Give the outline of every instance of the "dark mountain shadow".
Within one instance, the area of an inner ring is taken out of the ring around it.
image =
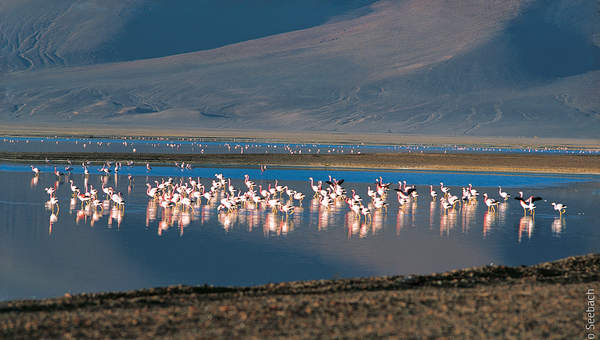
[[[403,90],[437,95],[458,95],[494,89],[520,89],[547,84],[556,79],[581,74],[600,69],[600,48],[592,43],[591,37],[583,35],[581,27],[590,22],[581,22],[576,25],[565,23],[559,25],[549,19],[566,21],[568,14],[559,12],[545,1],[538,1],[511,22],[505,30],[486,43],[466,53],[454,56],[429,68],[420,70],[410,75],[394,80]],[[585,12],[583,4],[576,12]],[[593,14],[585,20],[595,20]]]
[[[576,26],[586,23],[579,23],[575,25],[565,24],[560,25],[551,21],[561,17],[560,13],[553,13],[559,10],[552,5],[553,1],[542,0],[537,2],[516,19],[507,29],[507,33],[511,47],[515,53],[516,59],[522,70],[539,79],[547,79],[577,75],[593,70],[600,69],[600,48],[592,43],[591,37],[585,37]],[[598,13],[587,13],[587,20],[599,20]],[[573,5],[582,7],[581,12],[586,13],[585,4]],[[564,13],[562,16],[567,17]]]
[[[231,44],[272,35],[316,26],[341,15],[352,16],[364,11],[353,12],[376,1],[374,0],[333,0],[329,1],[311,0],[291,0],[287,1],[267,0],[244,1],[234,0],[188,0],[178,1],[176,6],[172,1],[160,0],[145,5],[134,14],[132,19],[117,36],[93,54],[99,61],[126,61],[159,57],[195,51],[212,49]]]

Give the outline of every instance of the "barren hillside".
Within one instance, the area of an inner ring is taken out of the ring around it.
[[[32,0],[0,3],[0,71],[0,122],[23,125],[41,122],[59,125],[74,124],[85,126],[112,125],[174,129],[181,126],[206,129],[237,128],[271,130],[361,132],[406,134],[599,138],[600,115],[600,22],[596,1],[433,1],[334,1],[326,8],[314,0],[280,7],[259,0],[254,7],[231,9],[214,1],[191,2],[176,8],[141,0],[109,3],[89,0],[81,2],[62,0],[50,4]]]

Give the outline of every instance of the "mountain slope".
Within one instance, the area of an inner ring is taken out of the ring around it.
[[[42,69],[8,73],[0,81],[0,120],[15,123],[51,122],[59,125],[73,119],[73,124],[113,124],[167,128],[187,127],[359,132],[417,133],[424,134],[597,138],[600,125],[600,47],[600,28],[594,1],[415,1],[379,1],[313,27],[242,42],[214,49],[158,58],[75,67]]]

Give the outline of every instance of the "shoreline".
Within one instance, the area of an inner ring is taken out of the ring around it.
[[[323,144],[331,143],[348,144],[393,145],[411,145],[444,146],[448,145],[517,148],[534,148],[538,147],[569,148],[600,150],[600,139],[584,138],[562,138],[540,137],[466,136],[406,134],[372,133],[354,133],[333,131],[329,132],[319,131],[312,132],[304,131],[270,131],[238,129],[203,129],[184,127],[168,127],[158,130],[152,127],[106,126],[98,125],[86,127],[84,131],[78,126],[57,126],[49,124],[36,127],[7,124],[0,128],[0,137],[56,137],[91,138],[156,138],[175,139],[179,138],[210,139],[221,141],[243,142],[247,141],[310,144],[316,143]]]
[[[170,164],[183,161],[194,166],[256,166],[265,165],[273,167],[317,168],[391,170],[421,170],[444,171],[542,173],[600,175],[600,155],[568,155],[534,154],[478,153],[373,153],[336,155],[314,154],[166,154],[140,153],[75,153],[59,152],[47,153],[25,152],[0,152],[0,161],[15,162],[44,162],[46,158],[55,163],[64,163],[68,159],[75,162],[91,160],[95,162],[131,160],[137,162],[149,162],[153,164]]]
[[[43,300],[23,300],[0,302],[0,336],[5,337],[31,338],[50,337],[197,337],[201,338],[270,337],[302,338],[327,337],[439,337],[443,336],[489,338],[513,336],[519,338],[574,338],[583,334],[586,291],[600,292],[600,254],[588,254],[529,266],[509,267],[496,265],[457,270],[435,274],[289,282],[250,287],[179,286],[130,291],[71,295]]]

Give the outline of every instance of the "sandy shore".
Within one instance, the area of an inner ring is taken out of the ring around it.
[[[563,155],[541,154],[509,154],[427,153],[418,153],[321,155],[275,154],[212,154],[208,155],[194,154],[152,154],[130,153],[18,153],[0,152],[0,160],[7,161],[34,162],[43,162],[46,158],[54,162],[64,162],[68,159],[78,162],[86,160],[100,161],[131,160],[138,162],[162,163],[171,164],[175,161],[191,163],[195,166],[214,166],[218,167],[245,166],[256,166],[262,165],[303,168],[324,168],[328,167],[358,169],[397,170],[403,169],[408,170],[478,171],[549,173],[582,174],[600,174],[600,155]]]
[[[584,338],[586,322],[584,315],[586,304],[586,292],[593,288],[597,300],[600,290],[600,253],[569,258],[528,267],[487,266],[423,276],[400,276],[282,283],[247,288],[200,286],[193,287],[179,286],[113,293],[86,294],[43,300],[0,302],[0,338],[81,338],[166,337],[215,339],[248,338],[377,338],[384,337],[449,339],[454,338],[574,339]]]

